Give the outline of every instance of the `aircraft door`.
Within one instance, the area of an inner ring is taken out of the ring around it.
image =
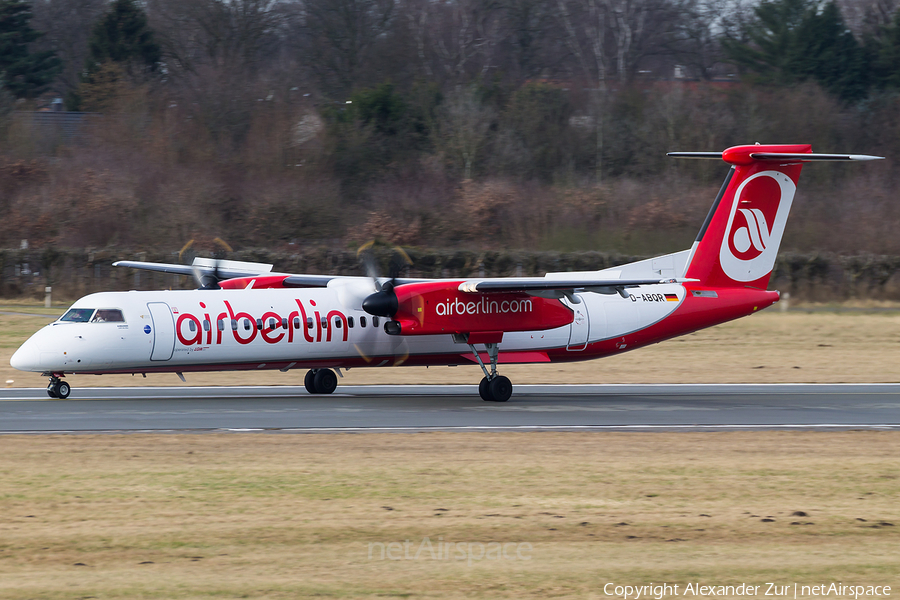
[[[579,294],[575,296],[583,301],[577,304],[573,304],[567,300],[564,300],[565,304],[574,311],[574,320],[570,326],[570,336],[567,347],[568,351],[580,351],[585,349],[588,341],[588,335],[590,326],[589,313],[586,304]]]
[[[153,330],[153,346],[150,358],[153,361],[163,361],[171,359],[174,351],[175,339],[175,324],[171,309],[167,303],[161,302],[152,302],[147,304],[148,308],[150,312]]]

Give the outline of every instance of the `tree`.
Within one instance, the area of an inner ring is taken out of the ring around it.
[[[722,40],[723,47],[733,62],[762,82],[788,85],[812,79],[836,96],[846,101],[858,100],[866,94],[868,76],[864,50],[846,26],[836,4],[832,2],[822,5],[819,0],[766,0],[756,7],[754,19],[748,24],[745,32],[748,43],[726,38]]]
[[[150,15],[163,48],[164,59],[172,75],[177,77],[185,73],[196,73],[209,67],[222,67],[234,74],[238,71],[243,79],[253,71],[258,71],[262,63],[271,62],[271,58],[277,51],[279,29],[287,19],[283,5],[273,0],[150,0]]]
[[[32,14],[30,3],[21,0],[0,0],[0,76],[5,82],[6,88],[17,98],[32,98],[40,94],[52,81],[61,69],[61,63],[53,51],[29,52],[29,45],[39,39],[42,34],[34,30],[30,25]]]
[[[90,73],[100,68],[103,63],[110,62],[118,63],[130,76],[135,77],[145,72],[157,70],[161,55],[160,48],[154,39],[153,32],[149,29],[144,11],[132,0],[115,0],[106,15],[94,25],[88,44],[89,50],[87,69]]]
[[[567,151],[568,125],[571,109],[566,92],[560,88],[538,83],[530,83],[523,86],[513,94],[501,119],[501,127],[512,131],[521,142],[521,147],[528,149],[529,159],[524,176],[551,180],[555,170],[559,169],[565,162]]]
[[[146,14],[133,0],[116,0],[105,15],[94,25],[88,44],[88,54],[81,83],[77,92],[72,92],[67,98],[67,104],[70,110],[88,110],[104,112],[115,109],[119,99],[125,96],[135,86],[143,82],[147,75],[158,68],[161,55],[160,48],[147,24]]]
[[[480,102],[476,90],[472,87],[459,87],[447,97],[441,107],[439,121],[440,141],[450,154],[462,160],[463,166],[463,180],[471,180],[474,164],[483,145],[493,118],[493,112]]]
[[[866,96],[868,85],[868,64],[863,49],[846,26],[836,3],[832,1],[827,3],[821,10],[810,14],[803,20],[797,34],[791,58],[787,66],[800,79],[812,78],[830,93],[846,101],[858,100]]]
[[[395,8],[395,0],[307,0],[303,5],[304,9],[303,44],[308,66],[319,81],[321,90],[331,97],[340,100],[344,99],[357,87],[371,79],[370,69],[376,48],[386,35],[393,23]]]
[[[873,71],[874,82],[877,87],[884,89],[900,90],[900,11],[897,11],[891,24],[881,29],[879,38],[871,40],[870,45],[872,52],[875,56]]]
[[[0,133],[3,133],[10,121],[10,119],[14,106],[14,98],[7,90],[2,79],[0,79]]]
[[[54,91],[64,94],[75,91],[81,82],[88,50],[88,41],[93,26],[108,8],[108,0],[43,0],[33,5],[33,26],[45,35],[35,42],[33,48],[39,50],[53,50],[59,57],[64,57],[62,69],[53,85]]]

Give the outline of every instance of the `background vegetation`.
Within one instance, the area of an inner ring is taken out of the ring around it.
[[[666,150],[719,150],[742,143],[812,143],[815,149],[900,156],[900,19],[889,0],[838,4],[807,0],[774,0],[755,4],[740,0],[165,0],[41,0],[0,0],[0,211],[0,247],[124,248],[172,251],[192,239],[201,250],[219,236],[236,248],[263,247],[287,252],[309,244],[348,248],[374,238],[393,244],[482,249],[587,249],[642,254],[686,248],[702,222],[726,169],[721,163],[666,160]],[[799,251],[900,254],[892,164],[807,166],[784,245]],[[51,131],[31,113],[55,98],[63,98],[67,109],[87,112],[76,134]]]

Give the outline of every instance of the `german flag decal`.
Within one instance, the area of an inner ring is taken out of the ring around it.
[[[677,302],[678,298],[677,294],[670,294],[666,293],[665,296],[667,302]]]

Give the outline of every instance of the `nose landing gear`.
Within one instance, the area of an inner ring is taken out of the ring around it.
[[[70,384],[56,376],[51,376],[47,389],[47,393],[49,397],[54,398],[65,399],[69,397],[71,390]]]
[[[311,394],[330,394],[334,392],[337,386],[337,377],[332,369],[311,369],[306,374],[304,380],[304,384],[307,390]]]

